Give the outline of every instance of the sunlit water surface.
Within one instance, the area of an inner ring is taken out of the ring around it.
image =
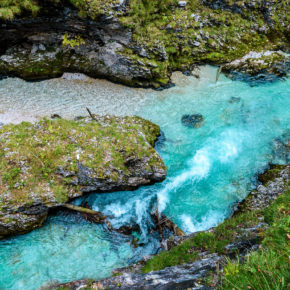
[[[82,110],[87,98],[97,113],[108,113],[112,102],[112,114],[137,114],[160,125],[166,137],[165,141],[158,144],[157,148],[168,168],[168,178],[163,183],[141,188],[132,192],[119,192],[107,194],[92,194],[85,199],[93,208],[111,216],[111,223],[115,227],[137,223],[141,229],[140,241],[143,245],[135,249],[131,245],[131,238],[117,233],[108,232],[103,226],[87,223],[78,217],[60,214],[50,217],[43,227],[28,234],[0,242],[0,289],[34,289],[52,282],[63,282],[84,278],[101,278],[109,276],[112,269],[128,265],[149,254],[156,253],[159,248],[158,240],[148,232],[152,202],[158,197],[158,207],[187,233],[207,229],[220,223],[230,214],[233,204],[246,196],[256,185],[255,174],[265,168],[269,162],[287,162],[284,154],[276,155],[273,148],[277,145],[277,140],[286,141],[289,136],[289,80],[253,86],[244,82],[232,81],[223,76],[215,83],[216,68],[206,67],[201,70],[201,79],[176,75],[176,87],[161,92],[126,89],[116,97],[105,101],[103,109],[93,101],[98,89],[91,94],[89,87],[82,89],[82,85],[62,81],[61,88],[64,95],[82,92],[82,98],[68,103],[72,106],[72,112],[68,114],[67,104],[54,96],[49,104],[49,93],[42,91],[53,80],[30,84],[14,78],[0,81],[0,98],[6,105],[9,101],[3,92],[10,86],[22,83],[29,103],[30,94],[36,103],[39,98],[48,104],[46,110],[49,114],[52,110],[63,115],[72,114]],[[206,121],[201,128],[195,129],[184,127],[181,123],[181,117],[185,114],[201,113]],[[23,100],[23,95],[15,93],[15,99]],[[34,84],[39,95],[33,95]],[[108,89],[108,99],[111,91]],[[2,109],[7,110],[3,104]]]

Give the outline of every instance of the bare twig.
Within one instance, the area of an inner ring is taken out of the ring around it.
[[[87,106],[86,109],[88,112],[90,116],[93,120],[98,121],[91,112],[89,108]]]

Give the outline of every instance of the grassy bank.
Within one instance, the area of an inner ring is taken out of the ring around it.
[[[220,289],[262,289],[260,290],[268,289],[288,289],[290,280],[289,277],[289,264],[290,246],[289,242],[290,238],[290,220],[289,216],[290,208],[290,190],[288,189],[285,194],[281,196],[268,207],[263,213],[264,220],[269,224],[269,228],[264,231],[261,236],[263,240],[259,250],[251,253],[250,255],[241,260],[233,261],[229,260],[224,269]]]

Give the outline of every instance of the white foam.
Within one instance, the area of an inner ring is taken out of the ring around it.
[[[242,148],[241,143],[245,140],[245,136],[244,132],[235,130],[235,131],[231,130],[227,130],[222,133],[221,136],[222,141],[220,142],[218,158],[221,163],[226,163],[231,162],[234,158],[238,156],[239,148]]]
[[[237,158],[240,145],[244,138],[244,133],[228,130],[221,133],[217,138],[209,140],[207,144],[202,148],[196,152],[194,156],[190,159],[189,164],[189,169],[188,169],[172,179],[169,183],[167,183],[163,189],[157,193],[158,199],[159,211],[161,212],[165,210],[166,206],[170,200],[170,192],[174,191],[187,181],[192,183],[197,182],[202,179],[207,177],[209,173],[214,162],[228,163],[233,161],[236,156]]]
[[[196,232],[195,231],[195,227],[192,221],[191,217],[185,214],[183,214],[180,219],[181,219],[183,227],[184,230],[188,233]]]
[[[127,213],[130,207],[131,209],[131,204],[127,204],[124,206],[123,206],[118,202],[119,203],[114,203],[110,204],[105,207],[104,212],[109,213],[114,215],[114,217],[120,217],[126,213],[126,211]]]
[[[187,234],[194,233],[194,232],[203,231],[216,226],[223,221],[226,216],[226,214],[222,214],[219,212],[211,210],[207,215],[202,218],[200,222],[195,222],[195,224],[192,220],[192,219],[193,218],[186,214],[182,214],[180,217],[182,228]]]
[[[190,162],[192,164],[189,169],[185,171],[173,179],[171,182],[167,183],[165,187],[157,194],[158,198],[159,211],[161,212],[165,210],[166,206],[169,202],[169,197],[168,192],[172,191],[178,188],[184,183],[188,181],[195,182],[196,180],[204,178],[209,173],[210,169],[210,161],[208,155],[208,151],[203,149],[202,150],[198,150],[193,158]]]

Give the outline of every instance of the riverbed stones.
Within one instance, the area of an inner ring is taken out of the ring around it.
[[[243,211],[256,210],[262,209],[266,207],[289,187],[290,165],[271,165],[269,169],[265,171],[265,173],[259,175],[258,179],[262,183],[258,185],[256,190],[252,191],[250,195],[243,201],[237,206],[237,212]]]
[[[181,119],[181,123],[185,126],[191,128],[200,128],[204,123],[204,118],[201,114],[197,113],[199,114],[195,114],[189,115],[190,114],[183,115]]]
[[[238,103],[242,100],[241,99],[240,97],[234,97],[234,96],[230,98],[229,103],[233,104],[234,103]]]
[[[50,208],[58,207],[74,198],[90,192],[108,192],[134,189],[141,185],[147,185],[164,180],[166,173],[166,169],[162,160],[153,147],[160,133],[160,129],[157,125],[138,117],[122,117],[94,116],[94,120],[87,118],[76,121],[61,119],[50,120],[45,119],[33,124],[29,123],[22,123],[18,125],[5,125],[0,130],[0,238],[30,231],[42,225],[45,220]]]

